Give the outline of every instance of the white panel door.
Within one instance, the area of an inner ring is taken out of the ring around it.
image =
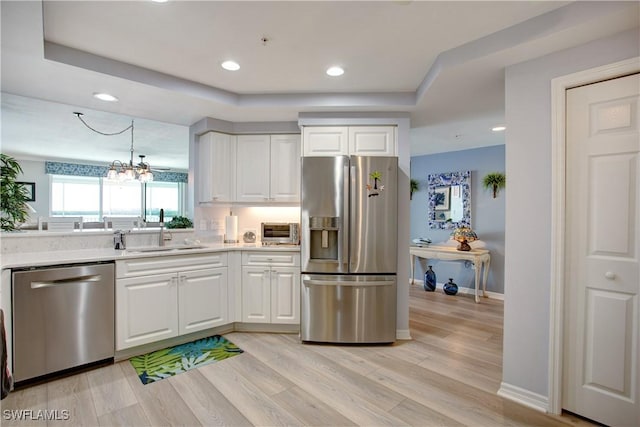
[[[563,377],[563,408],[596,421],[613,426],[640,425],[640,382],[638,345],[640,324],[638,297],[640,282],[640,200],[639,169],[640,134],[638,130],[639,114],[640,78],[636,75],[567,90],[567,184],[565,330]]]
[[[243,322],[254,323],[270,323],[270,271],[269,267],[242,267],[242,318]]]
[[[349,155],[375,156],[397,156],[395,133],[395,126],[362,126],[360,127],[349,127]]]
[[[272,201],[293,202],[300,203],[300,175],[301,171],[300,148],[300,135],[271,135],[271,140],[270,151],[271,155],[270,186],[270,198]]]
[[[299,323],[300,299],[300,269],[289,267],[275,267],[271,273],[271,322],[276,323],[295,324]]]
[[[197,160],[198,168],[196,172],[198,185],[198,202],[202,203],[215,202],[226,202],[233,201],[233,193],[235,178],[235,136],[213,132],[209,132],[199,137],[197,148]]]
[[[213,172],[213,157],[212,153],[213,145],[213,133],[209,132],[199,137],[196,145],[197,157],[197,168],[196,172],[197,192],[197,201],[200,203],[207,203],[212,201],[212,186],[213,180],[212,176]]]
[[[325,156],[348,155],[348,127],[303,127],[303,156]]]
[[[236,165],[236,201],[241,202],[262,202],[269,201],[270,161],[270,139],[269,135],[243,135],[237,136]]]
[[[177,274],[160,274],[158,275],[121,279],[116,280],[116,351],[177,336],[178,332]]]
[[[211,166],[211,199],[215,202],[228,202],[233,201],[234,197],[233,190],[235,179],[235,136],[217,133],[212,133]]]
[[[179,285],[178,289],[179,313],[179,331],[180,335],[211,328],[229,323],[228,319],[227,292],[227,267],[207,269],[182,273],[178,274]]]

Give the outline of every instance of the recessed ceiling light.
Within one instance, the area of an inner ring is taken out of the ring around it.
[[[165,3],[169,1],[167,0],[150,0],[153,2],[160,3]]]
[[[240,65],[237,62],[229,60],[222,63],[221,66],[225,69],[231,71],[235,71],[240,69]]]
[[[332,66],[326,70],[326,72],[329,76],[336,77],[344,74],[344,69],[338,66]]]
[[[506,128],[505,126],[497,126],[492,128],[492,131],[497,132],[503,131],[507,129]]]
[[[94,93],[93,96],[98,99],[103,101],[114,102],[118,101],[118,98],[110,94],[106,93]]]

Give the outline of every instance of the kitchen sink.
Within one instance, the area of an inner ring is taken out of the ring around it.
[[[127,249],[127,253],[144,253],[167,252],[180,251],[184,250],[195,249],[202,249],[207,247],[203,245],[173,245],[171,246],[166,246],[148,247]]]

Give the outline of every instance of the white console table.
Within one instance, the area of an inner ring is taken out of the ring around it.
[[[479,303],[479,293],[480,277],[481,269],[483,274],[482,281],[482,296],[485,297],[486,285],[490,263],[490,254],[488,250],[484,249],[473,249],[470,251],[458,251],[455,247],[441,246],[432,246],[424,247],[410,246],[411,264],[411,283],[413,286],[415,278],[415,257],[426,259],[433,259],[449,261],[471,261],[475,272],[475,301]]]

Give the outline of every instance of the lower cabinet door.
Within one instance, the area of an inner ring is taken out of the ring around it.
[[[227,294],[228,290],[227,267],[223,267],[178,273],[179,329],[180,335],[219,326],[228,323],[228,302]]]
[[[177,336],[178,332],[178,293],[177,284],[178,278],[176,274],[161,274],[149,276],[121,279],[116,280],[116,351]]]
[[[288,267],[274,267],[271,273],[271,323],[288,324],[295,324],[299,323],[300,315],[299,309],[300,305],[300,269]]]
[[[242,318],[243,322],[252,323],[270,323],[270,311],[271,307],[270,300],[270,271],[269,267],[242,267]]]

